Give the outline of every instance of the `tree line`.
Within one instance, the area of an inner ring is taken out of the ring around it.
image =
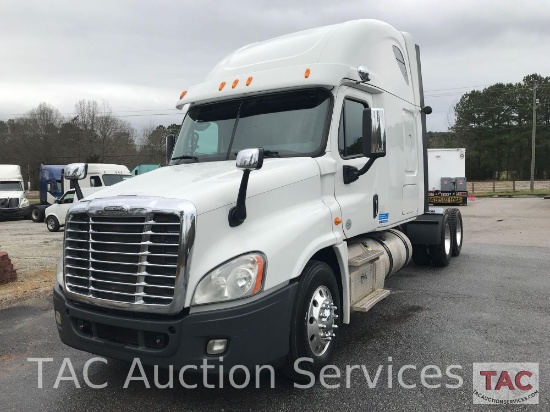
[[[40,164],[65,164],[73,162],[104,163],[124,164],[130,169],[140,164],[165,164],[165,136],[171,133],[178,133],[179,125],[174,124],[167,126],[162,125],[147,127],[139,131],[135,129],[127,122],[116,117],[107,102],[100,104],[95,101],[82,100],[76,103],[74,114],[66,118],[55,108],[47,103],[43,103],[19,117],[0,122],[0,164],[17,164],[21,166],[25,181],[30,180],[33,188],[38,188],[38,172]]]
[[[529,179],[531,159],[531,135],[533,123],[533,89],[536,83],[536,157],[535,178],[540,179],[550,178],[550,78],[531,73],[518,83],[497,83],[486,88],[465,93],[453,108],[455,120],[448,132],[428,132],[428,146],[434,148],[466,147],[466,177],[471,180],[506,179]],[[65,117],[53,106],[43,103],[19,117],[5,121],[0,121],[0,164],[19,164],[22,168],[25,180],[30,180],[33,188],[37,188],[39,164],[64,164],[72,162],[105,163],[124,164],[131,169],[140,164],[165,164],[165,135],[179,133],[179,124],[151,126],[138,131],[127,122],[116,117],[108,104],[82,100],[76,103],[74,113],[69,117]]]
[[[481,90],[475,90],[464,94],[453,108],[455,120],[448,132],[428,132],[429,147],[438,148],[466,147],[466,177],[471,180],[491,180],[530,179],[533,118],[533,89],[536,83],[536,152],[535,179],[550,179],[550,77],[543,77],[537,74],[532,74],[524,77],[521,83],[497,83]]]

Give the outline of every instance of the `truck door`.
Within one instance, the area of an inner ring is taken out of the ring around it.
[[[380,169],[387,163],[382,159],[377,159],[370,171],[351,184],[344,184],[343,177],[343,165],[353,166],[359,169],[364,166],[368,159],[362,155],[362,115],[364,108],[372,107],[372,98],[369,94],[347,87],[341,87],[336,98],[333,120],[332,137],[332,146],[331,150],[337,163],[337,170],[335,178],[335,196],[341,208],[343,229],[346,236],[351,237],[376,229],[384,221],[379,219],[384,207],[383,203],[385,198],[384,187],[378,184],[377,175],[384,172]]]

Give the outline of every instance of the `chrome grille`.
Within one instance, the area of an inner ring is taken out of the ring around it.
[[[78,295],[120,303],[143,305],[169,305],[173,302],[178,272],[178,257],[181,240],[181,222],[180,215],[176,213],[163,213],[154,211],[150,213],[103,215],[84,212],[69,213],[65,231],[65,285],[68,291]]]
[[[19,205],[19,198],[0,198],[0,208],[17,208]]]

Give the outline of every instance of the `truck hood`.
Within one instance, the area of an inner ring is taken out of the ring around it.
[[[0,191],[0,198],[25,198],[25,193],[21,191]]]
[[[235,203],[243,173],[235,167],[235,161],[220,161],[222,162],[195,163],[166,167],[129,179],[106,188],[99,192],[86,197],[86,199],[102,198],[116,196],[154,196],[187,200],[193,203],[200,214]],[[312,177],[319,176],[319,167],[315,159],[307,157],[265,159],[262,169],[251,172],[248,186],[247,199]]]

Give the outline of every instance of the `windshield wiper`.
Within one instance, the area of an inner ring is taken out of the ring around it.
[[[278,151],[264,150],[264,157],[275,157],[280,158],[279,152]]]
[[[265,150],[264,148],[264,157],[273,157],[280,158],[279,152],[277,151]],[[238,154],[238,152],[235,152],[234,155],[237,156]]]
[[[184,155],[182,156],[178,156],[170,159],[171,161],[173,160],[190,159],[196,161],[194,162],[199,162],[199,158],[195,156]]]

